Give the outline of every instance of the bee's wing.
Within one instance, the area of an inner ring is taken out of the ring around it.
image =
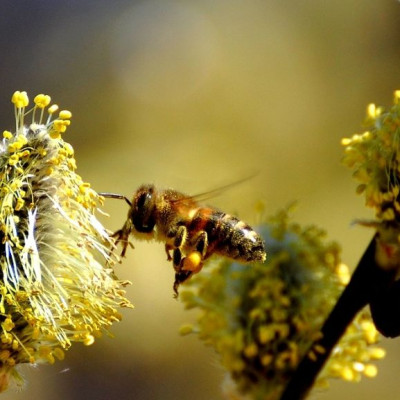
[[[183,197],[172,201],[173,203],[198,202],[203,202],[211,198],[213,198],[219,195],[230,188],[240,184],[255,177],[256,173],[247,177],[241,179],[237,181],[224,185],[212,190],[197,194]]]

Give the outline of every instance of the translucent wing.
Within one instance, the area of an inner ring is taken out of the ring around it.
[[[179,199],[171,200],[171,203],[182,203],[187,201],[202,202],[215,197],[219,195],[229,189],[251,179],[257,175],[253,173],[253,175],[246,177],[234,182],[227,184],[215,189],[201,193],[193,195],[189,195]]]

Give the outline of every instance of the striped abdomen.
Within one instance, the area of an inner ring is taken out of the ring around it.
[[[215,253],[244,262],[259,261],[264,261],[266,257],[265,245],[260,236],[247,224],[236,217],[214,209],[208,208],[198,208],[187,227],[189,236],[189,241],[192,246],[198,232],[205,231],[207,234],[208,244],[205,258]]]

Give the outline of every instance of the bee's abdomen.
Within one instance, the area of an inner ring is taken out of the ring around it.
[[[214,253],[220,254],[237,260],[246,262],[257,261],[264,261],[266,257],[265,245],[262,239],[248,224],[233,216],[220,211],[209,209],[199,209],[192,221],[188,230],[195,231],[203,230],[207,233],[208,239],[208,245],[206,257]]]

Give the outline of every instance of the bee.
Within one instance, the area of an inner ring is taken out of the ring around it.
[[[198,202],[199,196],[189,196],[172,189],[160,190],[150,183],[139,187],[133,196],[132,201],[122,195],[110,193],[100,193],[103,197],[123,199],[128,203],[129,207],[127,218],[122,228],[116,231],[113,236],[117,239],[114,244],[123,243],[121,256],[125,256],[129,241],[130,234],[139,239],[154,239],[164,243],[168,261],[172,261],[175,272],[174,291],[177,297],[179,285],[201,270],[204,263],[211,255],[216,254],[246,263],[251,262],[264,262],[266,258],[265,244],[260,236],[246,223],[236,217],[212,207],[203,205]]]

